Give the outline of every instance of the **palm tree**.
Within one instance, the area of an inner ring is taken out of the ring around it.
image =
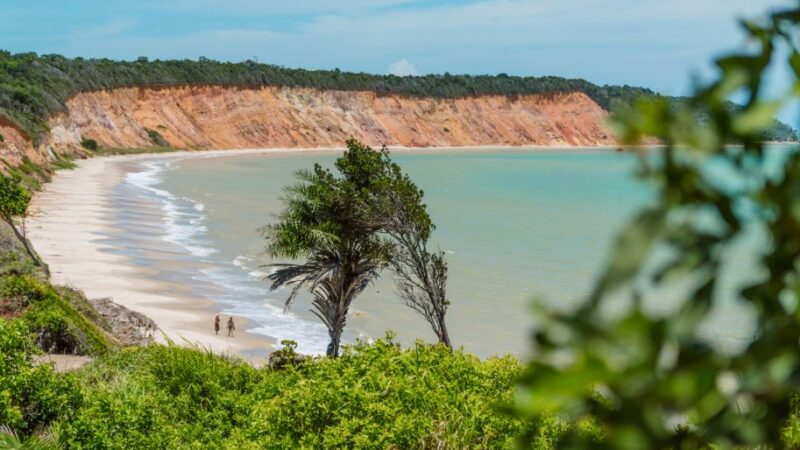
[[[340,176],[318,165],[311,171],[298,171],[298,184],[286,188],[284,200],[285,207],[277,222],[264,227],[263,233],[267,241],[267,251],[271,256],[306,260],[302,263],[284,264],[272,264],[279,269],[268,276],[273,290],[286,286],[293,286],[284,306],[288,309],[299,292],[304,288],[312,294],[312,311],[327,327],[331,341],[327,350],[327,356],[338,357],[341,337],[351,303],[379,274],[388,264],[393,245],[364,224],[368,222],[360,217],[364,209],[357,207],[360,197],[369,190],[374,179],[382,174],[381,163],[383,159],[380,153],[351,140],[345,153],[336,163]]]
[[[52,428],[42,428],[35,430],[32,435],[25,437],[21,435],[7,425],[0,425],[0,449],[7,450],[53,450],[62,448],[58,441],[58,435],[54,433]]]
[[[312,312],[326,325],[331,341],[327,349],[327,355],[335,357],[339,355],[340,342],[351,303],[369,284],[377,278],[381,270],[386,264],[386,253],[376,249],[370,250],[354,242],[352,245],[334,245],[329,247],[309,249],[306,262],[301,264],[285,264],[273,265],[280,268],[268,277],[272,281],[271,290],[286,285],[294,286],[285,304],[288,309],[303,286],[313,295]],[[281,254],[275,249],[271,255],[276,256]]]

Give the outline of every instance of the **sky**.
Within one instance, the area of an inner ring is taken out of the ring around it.
[[[785,0],[309,0],[2,0],[0,8],[0,48],[15,52],[57,53],[72,56],[132,59],[142,56],[165,59],[205,57],[231,61],[254,60],[290,67],[401,74],[454,73],[485,74],[505,73],[523,76],[553,75],[586,79],[598,84],[625,84],[648,87],[669,96],[689,94],[693,76],[709,76],[712,56],[747,45],[736,23],[737,18],[755,16],[795,2]],[[776,76],[774,91],[781,87],[781,76]]]

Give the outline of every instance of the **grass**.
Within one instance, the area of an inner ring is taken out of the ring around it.
[[[71,158],[65,157],[54,151],[53,152],[54,157],[55,155],[55,160],[50,160],[50,167],[56,170],[71,170],[77,167],[77,165]]]
[[[44,280],[46,276],[43,270],[37,266],[24,249],[23,244],[19,241],[9,225],[5,221],[0,221],[0,277],[12,275],[21,275],[32,276]]]

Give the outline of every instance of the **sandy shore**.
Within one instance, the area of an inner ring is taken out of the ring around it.
[[[237,318],[237,334],[232,338],[213,335],[213,318],[217,310],[212,302],[202,298],[193,298],[151,278],[131,264],[125,256],[112,254],[103,236],[114,225],[111,219],[113,211],[107,193],[124,175],[118,166],[117,161],[157,157],[166,155],[136,155],[134,156],[106,157],[79,161],[76,169],[57,172],[52,182],[45,185],[42,191],[35,195],[30,208],[30,217],[27,223],[28,235],[36,250],[50,267],[52,282],[83,290],[89,298],[112,298],[116,303],[149,316],[157,323],[160,331],[157,337],[160,342],[172,341],[181,345],[197,345],[221,354],[236,354],[254,362],[261,360],[272,348],[267,337],[248,333],[246,319]]]
[[[199,158],[243,154],[341,152],[344,148],[219,150],[109,156],[78,161],[76,169],[59,171],[32,200],[27,228],[29,237],[37,251],[50,266],[53,283],[67,285],[84,291],[89,298],[112,298],[116,303],[149,316],[157,323],[161,331],[158,339],[162,342],[169,340],[182,345],[198,345],[219,353],[232,353],[250,360],[258,360],[271,351],[274,340],[264,336],[244,332],[248,325],[246,318],[238,318],[237,328],[240,330],[234,338],[214,335],[212,328],[213,316],[220,308],[208,299],[191,297],[184,291],[158,281],[140,268],[135,267],[125,256],[115,254],[104,238],[113,225],[114,208],[108,194],[124,175],[119,163],[136,160],[195,157]],[[406,152],[512,150],[523,151],[546,151],[555,149],[549,146],[511,147],[482,147],[469,147],[420,149],[412,148],[391,148],[392,151]],[[566,151],[609,151],[608,147],[572,147]]]

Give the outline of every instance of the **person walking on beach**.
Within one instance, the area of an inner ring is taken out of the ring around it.
[[[214,327],[215,335],[218,335],[220,330],[221,323],[221,319],[219,314],[217,314],[214,320]]]
[[[227,323],[228,337],[234,336],[233,335],[233,333],[235,329],[234,321],[232,316],[230,317],[229,318]]]

